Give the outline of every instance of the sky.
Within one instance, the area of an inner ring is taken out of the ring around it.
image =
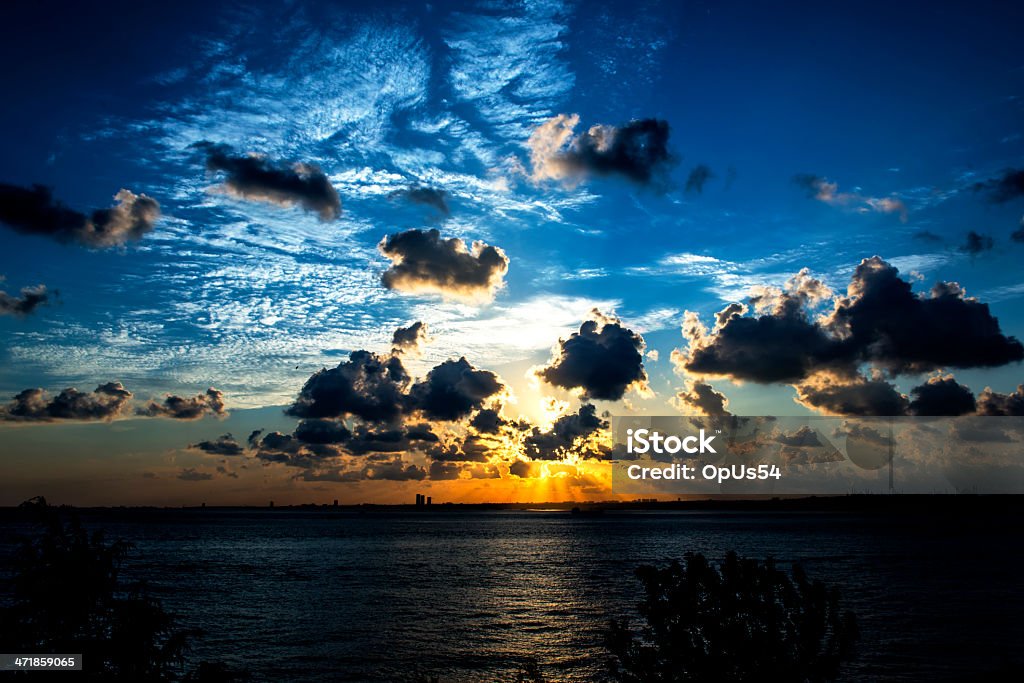
[[[1024,62],[1017,47],[1024,9],[1005,3],[472,2],[444,3],[43,3],[5,8],[0,141],[0,505],[38,496],[78,504],[249,504],[315,502],[405,502],[421,491],[440,501],[580,500],[610,498],[608,425],[615,415],[1021,415],[1024,320],[1024,129]]]

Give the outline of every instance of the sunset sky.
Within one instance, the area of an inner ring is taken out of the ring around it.
[[[612,414],[853,415],[1024,415],[1024,273],[1024,62],[1019,45],[1024,8],[1007,3],[577,3],[540,1],[465,3],[177,3],[157,10],[139,4],[18,3],[3,10],[0,141],[0,506],[41,494],[56,502],[119,505],[410,502],[417,491],[440,501],[555,501],[611,498],[607,425]]]

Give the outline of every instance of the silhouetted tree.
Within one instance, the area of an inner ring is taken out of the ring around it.
[[[189,639],[201,632],[197,629],[178,628],[172,615],[168,614],[157,599],[149,595],[144,584],[123,585],[119,579],[121,567],[132,545],[122,540],[107,542],[102,531],[87,532],[76,514],[69,514],[66,523],[60,512],[40,497],[23,503],[20,508],[42,527],[39,534],[24,538],[13,559],[9,605],[0,612],[0,640],[6,651],[43,654],[83,653],[84,680],[143,683],[179,680],[184,673],[183,662]],[[189,674],[190,681],[218,682],[234,680],[222,665],[204,665]]]
[[[622,683],[671,683],[687,681],[759,681],[814,683],[836,679],[841,663],[851,657],[857,630],[853,613],[840,611],[838,589],[809,579],[797,564],[792,570],[792,580],[770,560],[741,559],[731,551],[717,569],[701,554],[686,554],[685,566],[676,561],[663,569],[642,565],[636,572],[646,594],[638,609],[646,624],[635,634],[627,621],[612,621],[606,636],[606,645],[613,656],[608,665],[613,678]]]

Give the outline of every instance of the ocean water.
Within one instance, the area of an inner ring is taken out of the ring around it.
[[[83,521],[136,544],[125,577],[145,579],[155,594],[187,624],[206,631],[193,650],[194,659],[215,659],[250,671],[256,681],[415,681],[430,677],[452,682],[514,682],[528,660],[535,660],[549,681],[579,682],[602,681],[607,657],[600,641],[609,618],[634,614],[640,587],[632,572],[640,564],[662,564],[693,550],[718,559],[731,549],[750,557],[802,562],[809,575],[840,585],[845,605],[858,613],[862,635],[857,658],[845,671],[845,680],[896,681],[940,680],[996,669],[1024,644],[1021,529],[994,519],[918,516],[911,519],[844,513],[616,512],[592,518],[551,511],[434,511],[425,512],[169,511],[86,513]],[[16,529],[9,523],[1,531],[7,542]]]

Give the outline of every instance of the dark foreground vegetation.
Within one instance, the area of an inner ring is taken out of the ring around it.
[[[83,654],[83,672],[49,674],[90,681],[137,683],[180,681],[190,683],[228,683],[248,680],[246,675],[230,671],[221,663],[203,662],[186,666],[190,640],[202,635],[198,629],[183,627],[148,591],[144,583],[126,584],[120,577],[121,568],[133,546],[122,540],[107,541],[102,530],[88,532],[74,513],[63,514],[40,497],[23,503],[20,511],[33,522],[37,532],[22,539],[8,572],[0,616],[0,651],[11,653],[52,654]],[[35,671],[21,674],[36,682],[49,675]]]

